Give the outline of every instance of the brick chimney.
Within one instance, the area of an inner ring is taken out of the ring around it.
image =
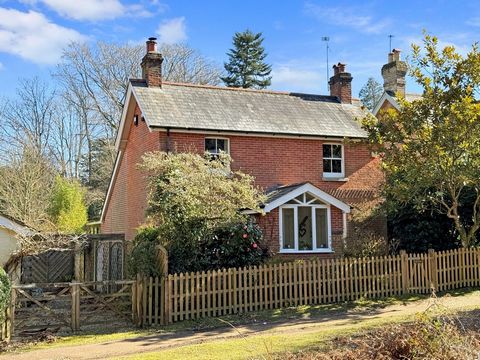
[[[393,49],[388,55],[388,63],[383,66],[381,71],[384,82],[384,90],[392,95],[400,94],[403,98],[405,95],[405,78],[407,71],[407,64],[401,60],[400,53],[402,52],[398,49]]]
[[[345,103],[352,104],[352,93],[351,86],[352,78],[351,74],[345,71],[346,64],[339,63],[333,66],[334,71],[334,75],[330,78],[329,82],[330,88],[330,95],[338,97],[341,103]]]
[[[156,38],[150,37],[146,43],[146,48],[147,52],[143,58],[141,63],[142,71],[142,78],[146,80],[147,86],[152,87],[162,87],[162,66],[163,58],[161,54],[157,51],[157,47]]]

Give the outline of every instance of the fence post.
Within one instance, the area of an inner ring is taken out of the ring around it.
[[[80,328],[80,291],[79,284],[77,283],[71,283],[70,285],[71,299],[71,325],[72,331],[78,331]]]
[[[401,263],[402,283],[402,293],[403,295],[407,293],[408,293],[409,287],[409,282],[408,255],[406,251],[401,249],[400,253],[401,259]]]
[[[159,312],[160,314],[160,322],[162,326],[168,324],[169,312],[168,304],[169,304],[168,298],[169,294],[168,283],[168,252],[163,246],[159,245],[157,247],[158,260],[160,268],[161,274],[161,278],[159,283],[160,289],[159,293],[162,300],[157,300],[157,306],[160,306]]]
[[[436,253],[433,248],[428,250],[429,267],[429,271],[430,287],[433,291],[437,291],[438,289],[438,284],[437,263],[437,257]]]
[[[137,274],[136,284],[135,289],[136,287],[136,312],[137,320],[136,325],[140,327],[144,326],[143,325],[143,310],[144,312],[143,305],[143,285],[144,287],[143,281],[143,277],[139,274]]]

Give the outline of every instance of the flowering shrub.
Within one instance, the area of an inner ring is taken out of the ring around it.
[[[252,221],[240,223],[234,223],[217,229],[211,239],[210,243],[206,245],[207,250],[206,254],[209,261],[210,268],[244,267],[243,266],[257,265],[263,262],[267,255],[267,250],[263,242],[263,235],[259,226]]]

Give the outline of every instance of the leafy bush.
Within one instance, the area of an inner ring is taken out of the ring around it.
[[[128,259],[128,271],[132,277],[138,274],[155,277],[161,275],[161,269],[156,247],[160,244],[159,237],[159,230],[151,227],[147,227],[140,230],[134,238],[132,250]]]
[[[51,216],[59,231],[66,233],[81,233],[87,221],[87,208],[84,201],[85,193],[79,182],[74,180],[69,180],[57,175],[55,182],[51,201],[50,212]]]
[[[257,240],[261,238],[260,229],[247,221],[247,217],[241,213],[240,209],[262,210],[258,206],[265,200],[260,188],[254,187],[254,178],[239,171],[231,171],[231,158],[226,154],[222,154],[217,158],[190,153],[172,153],[154,152],[144,156],[141,166],[149,175],[148,215],[150,224],[157,228],[161,244],[169,251],[169,271],[175,272],[198,271],[227,266],[241,266],[258,263],[257,254],[264,254],[259,249]],[[247,237],[240,241],[240,237],[244,234],[241,230],[246,225]],[[254,245],[249,241],[256,241]]]
[[[206,254],[209,261],[205,264],[207,268],[217,268],[240,267],[260,264],[266,256],[268,250],[264,247],[262,231],[259,226],[251,221],[244,223],[234,223],[224,227],[217,229],[212,237],[210,242],[206,247]]]
[[[11,291],[11,284],[8,276],[4,270],[4,269],[0,267],[0,324],[1,322],[2,324],[5,319],[5,311],[9,305],[10,301]]]
[[[388,240],[381,236],[372,232],[364,232],[348,239],[345,245],[344,250],[344,255],[347,257],[360,257],[383,256],[389,255],[390,251],[395,249],[390,242],[390,245]]]

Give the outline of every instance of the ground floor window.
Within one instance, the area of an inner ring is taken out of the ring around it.
[[[280,242],[282,252],[324,252],[331,251],[330,211],[329,206],[322,204],[316,199],[309,198],[308,194],[303,194],[286,204],[280,207]]]

